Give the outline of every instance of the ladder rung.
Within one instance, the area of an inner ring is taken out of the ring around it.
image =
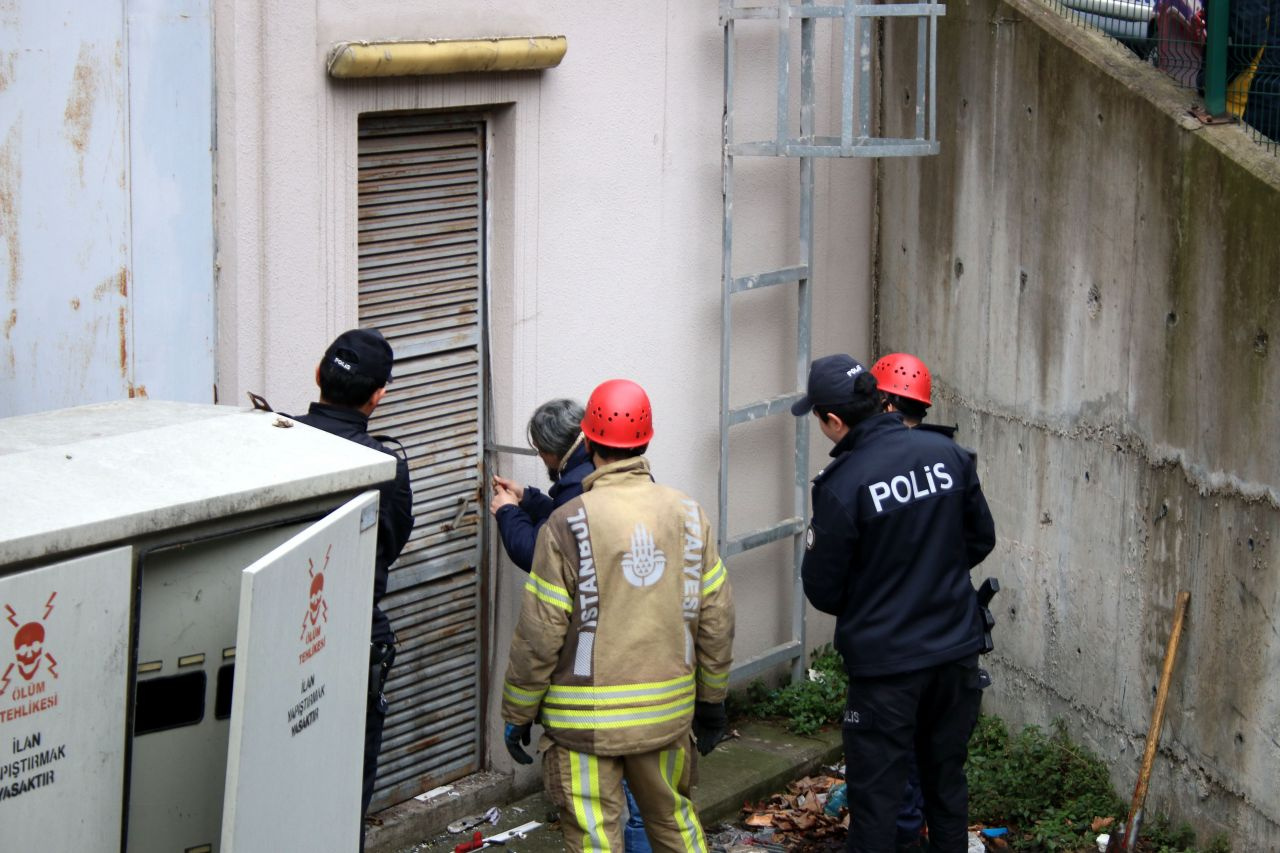
[[[884,4],[866,4],[858,3],[853,6],[853,17],[920,17],[945,16],[947,7],[943,4],[927,3],[901,4],[894,3]]]
[[[945,15],[945,4],[936,3],[888,4],[854,3],[851,17],[886,17],[890,16],[919,17],[940,16]],[[767,6],[730,7],[721,17],[721,27],[726,21],[752,19],[775,20],[779,17],[779,6]],[[846,18],[846,12],[843,6],[792,5],[788,11],[788,17],[797,19],[810,18]]]
[[[940,147],[937,141],[917,139],[861,137],[855,139],[851,145],[845,146],[839,137],[816,137],[809,141],[788,140],[780,144],[775,141],[737,143],[727,146],[730,156],[836,157],[865,157],[918,156],[938,153]]]
[[[802,393],[789,393],[753,403],[730,410],[728,420],[729,427],[735,425],[785,412],[790,414],[790,406],[801,399]]]
[[[730,683],[736,685],[748,680],[780,663],[792,661],[798,658],[803,658],[804,652],[802,645],[799,640],[792,640],[776,646],[734,666],[730,673]]]
[[[726,20],[765,19],[776,20],[779,15],[779,5],[763,6],[749,6],[735,7],[731,6],[721,14],[721,26]],[[790,18],[839,18],[845,16],[844,6],[792,5],[788,13]]]
[[[731,284],[730,293],[735,293],[788,283],[795,283],[810,276],[807,266],[796,266],[768,272],[734,278]]]
[[[731,557],[737,554],[801,533],[804,528],[803,519],[792,517],[770,526],[727,541],[724,545],[721,552],[721,557]]]

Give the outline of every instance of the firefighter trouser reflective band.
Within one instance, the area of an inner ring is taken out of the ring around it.
[[[625,776],[645,821],[646,831],[654,851],[679,851],[683,853],[707,853],[706,840],[689,794],[694,775],[696,755],[689,735],[660,750],[624,756],[599,756],[576,752],[551,743],[543,755],[544,780],[548,796],[560,809],[566,850],[623,853],[622,815],[625,804],[621,781]]]

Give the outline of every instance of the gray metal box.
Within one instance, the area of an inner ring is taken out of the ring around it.
[[[375,485],[395,476],[391,457],[271,414],[214,406],[131,400],[0,420],[0,822],[13,849],[166,851],[354,849],[359,831],[359,792],[377,508]]]

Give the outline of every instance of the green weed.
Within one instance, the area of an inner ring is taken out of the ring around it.
[[[813,734],[824,725],[839,720],[844,707],[847,688],[847,678],[840,657],[829,644],[811,651],[811,668],[815,677],[770,689],[760,680],[753,681],[744,693],[731,696],[730,710],[736,716],[744,715],[780,719],[789,731],[802,735]]]
[[[1127,805],[1111,787],[1105,766],[1085,748],[1071,741],[1062,722],[1056,721],[1050,734],[1030,725],[1013,737],[999,718],[983,716],[971,738],[967,771],[970,798],[969,819],[987,826],[1008,826],[1010,847],[1019,853],[1082,853],[1095,850],[1098,832],[1118,832],[1127,815]],[[1166,817],[1156,816],[1144,823],[1139,844],[1140,853],[1198,853],[1194,830],[1187,824],[1174,825]],[[1215,838],[1203,853],[1231,853],[1225,837]]]
[[[1098,834],[1091,828],[1094,818],[1123,815],[1126,807],[1111,787],[1105,766],[1084,749],[1071,742],[1062,723],[1055,724],[1053,733],[1047,735],[1034,725],[1011,737],[1001,719],[983,716],[970,743],[968,771],[971,819],[992,826],[1023,826],[1036,841],[1036,848],[1051,851],[1075,849]]]
[[[1093,853],[1099,832],[1118,832],[1127,815],[1127,805],[1111,786],[1107,769],[1088,749],[1071,741],[1064,723],[1057,720],[1049,733],[1031,725],[1013,736],[1000,718],[982,715],[971,738],[967,768],[970,822],[1010,829],[1006,838],[1013,853]],[[812,677],[771,689],[759,680],[729,697],[731,716],[751,716],[778,719],[793,733],[807,735],[840,719],[846,700],[847,680],[840,657],[829,644],[811,652]],[[1205,847],[1197,848],[1194,830],[1186,823],[1176,825],[1158,814],[1144,822],[1138,853],[1231,853],[1226,836],[1217,836]]]

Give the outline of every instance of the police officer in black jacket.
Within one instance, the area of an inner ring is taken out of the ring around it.
[[[884,412],[874,376],[847,354],[817,358],[810,367],[807,394],[791,408],[798,417],[813,411],[825,436],[834,442],[833,461],[815,478],[802,574],[806,596],[817,609],[837,616],[835,642],[850,679],[843,729],[850,810],[849,851],[893,851],[896,822],[912,746],[917,752],[931,850],[960,853],[967,849],[967,787],[964,770],[968,740],[976,722],[980,698],[978,659],[984,629],[969,573],[995,546],[994,526],[971,456],[946,436],[905,427],[898,412]]]
[[[376,548],[371,635],[369,692],[365,731],[361,818],[367,810],[373,793],[383,729],[388,706],[382,690],[395,656],[395,637],[388,618],[378,606],[387,589],[389,569],[407,543],[414,523],[411,488],[407,461],[368,433],[368,419],[385,394],[393,365],[393,349],[376,329],[353,329],[338,336],[328,348],[316,370],[316,382],[320,389],[320,402],[310,404],[308,413],[295,420],[396,457],[395,480],[379,485],[379,522]],[[363,820],[360,846],[363,851]]]

